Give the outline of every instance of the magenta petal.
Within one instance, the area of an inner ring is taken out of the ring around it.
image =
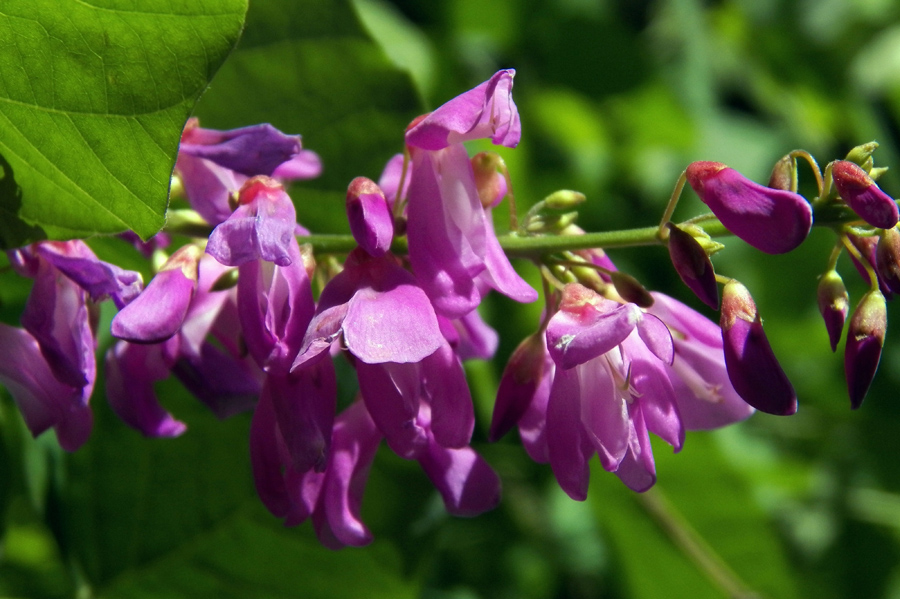
[[[491,211],[486,211],[487,226],[485,239],[486,243],[485,265],[487,269],[479,276],[485,279],[490,287],[518,302],[529,303],[536,301],[538,297],[537,291],[521,278],[512,266],[500,245],[493,228]]]
[[[93,386],[83,388],[68,386],[58,381],[51,371],[40,351],[38,344],[28,332],[0,322],[0,382],[9,392],[23,416],[26,425],[35,437],[52,427],[56,429],[58,441],[65,451],[75,451],[88,439],[92,426],[92,415],[87,402]]]
[[[685,436],[685,431],[676,402],[675,391],[666,370],[667,364],[661,361],[632,335],[623,344],[623,351],[630,360],[629,367],[632,401],[629,411],[633,419],[636,412],[634,405],[639,406],[644,423],[648,429],[671,445],[677,453],[682,447]]]
[[[46,261],[39,261],[34,284],[21,317],[22,326],[38,341],[42,353],[54,375],[60,382],[73,387],[92,385],[96,374],[95,342],[86,303],[86,294],[81,288]]]
[[[383,192],[389,205],[393,208],[398,198],[406,198],[411,178],[409,172],[407,172],[404,180],[404,186],[402,190],[398,189],[403,175],[404,155],[397,153],[386,164],[384,169],[378,181],[378,185]]]
[[[832,164],[832,175],[835,187],[839,194],[856,213],[870,225],[884,229],[891,229],[897,224],[900,214],[896,201],[884,192],[879,187],[862,167],[852,162],[840,159]]]
[[[494,508],[499,504],[501,492],[501,483],[498,476],[482,457],[469,447],[457,449],[448,449],[433,441],[419,459],[419,463],[440,494],[449,513],[455,516],[466,517],[474,517]]]
[[[138,345],[125,342],[119,342],[108,351],[106,358],[106,390],[107,398],[114,412],[127,424],[148,437],[175,437],[181,435],[187,428],[185,424],[177,420],[160,405],[154,390],[154,383],[169,377],[169,369],[165,362],[162,346],[158,344],[150,345]]]
[[[275,412],[279,429],[291,459],[291,467],[299,473],[312,469],[320,471],[325,467],[331,437],[336,401],[336,382],[332,362],[325,360],[310,368],[302,369],[290,374],[268,373],[260,395],[269,397]]]
[[[544,334],[534,334],[522,341],[511,356],[504,370],[499,384],[488,437],[491,442],[496,441],[518,423],[529,407],[546,374],[545,364],[548,360]]]
[[[138,297],[122,309],[113,319],[111,326],[112,335],[124,340],[141,343],[154,343],[166,340],[178,332],[184,320],[197,285],[197,280],[188,278],[180,268],[160,271]]]
[[[291,501],[285,482],[280,447],[280,433],[277,428],[274,409],[268,396],[261,396],[253,415],[250,431],[249,449],[255,487],[260,498],[269,511],[278,518],[285,517],[291,509]]]
[[[359,267],[365,270],[365,280],[370,286],[361,286],[349,301],[348,310],[342,324],[346,347],[362,361],[371,364],[386,362],[407,363],[418,362],[438,349],[445,342],[438,321],[431,304],[422,289],[415,285],[414,279],[389,256],[364,261]]]
[[[726,284],[723,294],[721,321],[725,360],[730,379],[735,389],[746,402],[759,410],[776,415],[791,415],[797,411],[797,398],[793,387],[778,362],[764,332],[755,304],[746,288],[737,281],[733,280]]]
[[[523,446],[531,459],[539,463],[550,463],[546,431],[548,403],[555,374],[555,364],[547,353],[544,360],[544,374],[527,407],[518,422],[519,435]]]
[[[594,445],[602,466],[609,471],[615,471],[627,451],[630,425],[627,403],[623,393],[619,392],[608,363],[601,357],[578,366],[574,369],[579,379],[581,420],[587,437]]]
[[[323,525],[327,523],[330,533],[325,538],[332,537],[342,545],[363,546],[372,541],[372,535],[361,519],[360,512],[363,493],[370,467],[381,439],[381,435],[361,402],[356,402],[338,416],[335,423],[332,441],[332,450],[319,502],[325,516]],[[317,525],[317,532],[322,538],[321,527]]]
[[[358,360],[356,366],[360,389],[368,411],[392,450],[400,456],[409,459],[416,457],[426,445],[426,433],[416,422],[420,402],[421,388],[420,370],[417,364],[394,364],[390,363],[368,364]]]
[[[383,192],[373,181],[364,177],[358,177],[350,183],[346,199],[346,208],[352,234],[361,248],[373,257],[381,256],[389,249],[392,241],[394,229],[392,214]]]
[[[455,343],[451,342],[461,360],[475,359],[490,360],[494,355],[498,347],[499,339],[498,332],[485,322],[477,310],[473,311],[451,322],[451,326],[457,331],[457,338]]]
[[[97,302],[110,297],[119,309],[132,300],[141,291],[142,285],[141,275],[134,271],[126,271],[114,265],[99,260],[83,240],[73,240],[65,242],[42,242],[35,245],[35,252],[63,273],[72,281],[88,293],[93,301]]]
[[[686,170],[688,182],[703,202],[707,205],[727,229],[752,246],[766,253],[777,254],[788,252],[800,245],[809,234],[812,224],[812,208],[802,196],[793,192],[769,188],[750,181],[735,170],[715,162],[693,162]]]
[[[554,474],[562,489],[575,500],[581,501],[586,500],[589,480],[588,460],[595,450],[584,433],[581,417],[580,395],[581,391],[578,374],[571,370],[557,370],[553,383],[547,408],[546,434],[549,459]]]
[[[197,354],[182,356],[173,367],[172,372],[191,393],[205,404],[221,420],[253,408],[261,390],[258,369],[254,369],[253,365],[226,352],[207,342],[202,344]]]
[[[321,158],[314,151],[302,149],[299,153],[289,160],[280,164],[274,171],[271,176],[274,178],[282,180],[304,180],[318,177],[322,171],[322,165]]]
[[[260,124],[227,131],[195,130],[187,132],[179,148],[180,153],[210,160],[222,166],[247,176],[262,175],[271,175],[278,166],[292,158],[300,152],[301,145],[299,136],[286,135],[269,124]]]
[[[474,282],[475,277],[485,269],[486,233],[485,215],[475,188],[474,178],[466,151],[461,145],[454,145],[438,152],[416,151],[413,156],[413,163],[409,190],[408,225],[409,256],[413,271],[438,313],[451,318],[459,317],[473,310],[480,302],[481,296]]]
[[[672,364],[674,357],[674,351],[672,335],[665,323],[657,317],[651,314],[644,314],[637,325],[637,329],[639,336],[649,350],[658,358],[667,364]]]
[[[579,313],[561,310],[552,317],[547,328],[547,343],[550,354],[561,368],[565,369],[574,367],[611,350],[621,343],[631,332],[643,317],[641,310],[634,304],[618,304],[604,301],[599,309],[587,306]]]
[[[644,492],[653,486],[656,481],[655,465],[649,438],[640,408],[631,407],[631,418],[633,425],[633,436],[629,444],[629,448],[615,472],[622,482],[631,489],[637,492]]]
[[[426,389],[430,399],[432,417],[431,428],[435,441],[443,447],[461,448],[469,444],[474,428],[475,420],[473,403],[463,368],[460,360],[447,343],[422,361],[422,372]]]
[[[514,69],[500,70],[489,80],[449,101],[428,115],[406,133],[406,144],[428,150],[439,150],[451,144],[482,138],[490,138],[494,144],[515,147],[521,138],[521,126],[517,109],[512,97]]]
[[[185,194],[192,208],[196,211],[212,226],[216,226],[226,220],[233,213],[233,208],[229,203],[231,194],[237,192],[246,180],[244,176],[204,159],[183,154],[179,154],[176,169],[180,173]]]

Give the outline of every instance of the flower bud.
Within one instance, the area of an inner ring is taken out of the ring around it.
[[[718,288],[714,270],[708,255],[698,241],[690,234],[684,231],[671,222],[668,222],[669,236],[668,246],[671,259],[676,271],[682,280],[697,296],[702,301],[716,311],[719,304]]]
[[[835,351],[840,338],[845,320],[849,310],[849,297],[841,277],[836,270],[832,269],[824,274],[820,279],[817,291],[817,297],[819,310],[825,322],[832,350]]]
[[[359,245],[365,252],[374,257],[378,257],[387,252],[390,247],[394,232],[393,218],[385,196],[376,183],[366,177],[357,177],[349,185],[346,200],[346,209],[352,234]]]
[[[577,206],[586,200],[586,196],[580,192],[569,190],[558,190],[545,197],[543,201],[546,207],[555,210],[566,210]]]
[[[845,351],[845,373],[852,410],[860,407],[871,384],[880,361],[887,325],[886,300],[878,289],[867,293],[859,302],[850,320]]]
[[[846,160],[834,162],[832,166],[832,176],[835,188],[838,193],[855,212],[870,225],[884,229],[889,229],[896,225],[900,216],[895,200],[882,191],[865,170],[857,164]]]
[[[642,308],[647,308],[653,305],[654,301],[652,296],[642,284],[638,280],[631,276],[618,271],[614,271],[609,274],[613,285],[618,293],[625,301],[633,303]]]
[[[796,192],[798,183],[797,178],[797,170],[796,159],[789,155],[784,155],[775,165],[771,174],[768,186],[769,188],[793,192]]]
[[[893,293],[900,293],[900,232],[894,227],[883,231],[877,244],[875,252],[875,267],[879,282],[885,286]]]
[[[862,166],[867,164],[871,165],[872,161],[872,155],[879,145],[877,142],[872,141],[855,147],[846,155],[845,160],[855,163]]]
[[[547,352],[544,333],[536,333],[523,340],[512,354],[503,372],[498,389],[488,439],[493,442],[501,438],[517,423],[528,408],[545,375]]]
[[[784,253],[795,249],[808,235],[812,225],[812,210],[808,202],[801,196],[793,192],[762,186],[747,179],[739,173],[723,164],[714,162],[693,162],[686,170],[687,181],[701,199],[728,230],[758,250],[772,254]]]
[[[797,411],[797,396],[791,384],[778,362],[767,339],[755,304],[747,289],[737,281],[733,280],[724,285],[720,323],[723,337],[725,362],[730,380],[734,388],[744,401],[761,411],[776,415],[791,415]]]
[[[847,160],[837,160],[831,167],[831,175],[834,182],[834,187],[847,204],[865,221],[874,227],[881,229],[889,229],[897,224],[898,216],[897,204],[892,197],[885,193],[881,189],[862,167]]]
[[[476,187],[482,207],[489,208],[495,206],[508,194],[508,188],[506,178],[498,171],[505,166],[502,159],[496,152],[481,152],[472,157],[471,162],[473,169]]]

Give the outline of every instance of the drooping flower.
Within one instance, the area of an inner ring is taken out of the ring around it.
[[[708,255],[701,245],[692,235],[678,227],[670,221],[667,225],[669,232],[668,247],[673,264],[682,281],[693,291],[698,298],[713,309],[717,311],[719,303],[718,287],[714,270]]]
[[[250,176],[263,175],[285,180],[308,179],[316,177],[321,173],[321,163],[316,153],[301,149],[300,137],[283,134],[267,123],[228,131],[217,131],[199,127],[197,119],[189,119],[183,132],[176,168],[181,177],[185,192],[193,207],[209,223],[214,226],[226,220],[233,210],[229,200],[243,185]]]
[[[358,177],[351,182],[348,190],[346,204],[347,215],[354,238],[360,246],[369,254],[376,257],[384,254],[390,247],[394,232],[393,219],[390,208],[383,192],[373,181],[364,177]]]
[[[468,443],[474,424],[473,408],[461,364],[445,338],[430,302],[412,275],[401,267],[390,253],[375,258],[359,247],[348,256],[343,271],[326,285],[293,367],[295,372],[319,361],[334,341],[340,338],[343,346],[354,357],[361,390],[367,408],[392,449],[401,456],[410,458],[422,451],[427,440],[423,429],[415,423],[421,399],[426,398],[434,409],[433,429],[437,440],[448,447],[459,447]]]
[[[824,320],[829,337],[830,344],[833,352],[836,350],[849,309],[849,297],[842,279],[836,270],[831,269],[820,278],[817,290],[817,301],[820,312]]]
[[[645,491],[655,482],[655,471],[647,432],[655,433],[679,450],[683,442],[684,430],[679,417],[673,388],[665,370],[665,364],[671,364],[674,357],[672,337],[664,323],[633,304],[622,304],[606,299],[578,284],[570,284],[564,289],[559,311],[550,319],[547,329],[547,347],[556,367],[547,410],[547,440],[551,466],[561,487],[574,499],[583,500],[587,493],[589,458],[596,452],[604,469],[615,472],[631,489]]]
[[[797,411],[797,397],[792,385],[777,360],[765,334],[756,306],[747,289],[735,280],[731,280],[724,287],[720,322],[724,344],[724,354],[730,380],[735,389],[746,402],[757,409],[774,415],[791,415]]]
[[[752,246],[766,253],[777,254],[788,252],[800,245],[810,232],[812,224],[812,210],[810,204],[800,195],[790,191],[765,187],[747,179],[736,171],[721,163],[700,161],[690,164],[686,170],[687,181],[701,199],[727,229]]]
[[[405,135],[412,161],[407,207],[410,260],[414,271],[439,314],[455,319],[473,310],[482,299],[476,281],[480,276],[493,288],[518,301],[529,302],[537,299],[537,293],[516,274],[500,247],[479,196],[472,165],[461,142],[488,137],[496,144],[515,147],[520,139],[521,129],[517,110],[511,95],[513,70],[505,70],[497,73],[488,81],[452,100],[412,124]]]
[[[839,194],[856,213],[870,225],[884,229],[889,229],[895,226],[898,222],[900,215],[896,201],[884,192],[880,188],[863,168],[852,162],[845,160],[839,160],[832,163],[832,176],[835,187]]]

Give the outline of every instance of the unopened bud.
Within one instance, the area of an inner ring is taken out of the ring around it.
[[[566,210],[577,206],[586,200],[586,196],[580,192],[569,190],[559,190],[547,196],[543,201],[546,207],[555,210]]]
[[[669,236],[668,247],[673,265],[680,278],[697,296],[702,301],[716,311],[719,304],[718,287],[714,270],[708,255],[698,241],[690,234],[682,230],[672,222],[668,222]]]
[[[864,220],[869,224],[877,228],[887,229],[896,225],[900,216],[896,202],[884,192],[879,187],[864,169],[852,161],[835,161],[832,166],[832,175],[834,186],[838,193],[853,210]]]
[[[881,291],[875,290],[867,293],[859,302],[850,320],[845,351],[845,373],[852,410],[860,407],[869,389],[879,364],[885,336],[887,323],[886,302]]]
[[[846,155],[845,160],[855,163],[858,165],[863,166],[868,162],[871,169],[872,155],[879,145],[877,142],[873,141],[855,147]]]
[[[508,432],[521,418],[529,406],[541,383],[548,368],[545,335],[541,332],[531,335],[523,340],[513,353],[503,372],[499,385],[488,437],[491,442],[496,441]]]
[[[817,291],[817,298],[819,310],[824,320],[829,337],[832,351],[836,350],[849,309],[849,297],[842,279],[836,270],[832,269],[827,272],[820,278]]]
[[[394,232],[393,216],[383,193],[375,182],[365,177],[357,177],[349,185],[346,200],[346,209],[351,230],[355,240],[364,251],[374,257],[382,256],[390,247]]]
[[[784,155],[775,165],[772,171],[768,185],[770,188],[793,192],[796,192],[798,183],[797,176],[797,168],[796,159],[789,155]]]
[[[630,275],[617,271],[609,273],[613,285],[618,293],[625,301],[633,303],[642,308],[647,308],[653,305],[654,301],[652,296],[640,282]]]
[[[471,159],[477,192],[482,206],[488,208],[497,205],[506,195],[508,191],[506,180],[500,172],[504,165],[502,158],[496,152],[480,152]]]
[[[875,253],[875,267],[879,282],[884,285],[893,293],[900,293],[900,232],[895,228],[890,228],[882,231]]]
[[[797,397],[792,385],[777,360],[766,337],[756,306],[746,287],[733,279],[724,286],[720,322],[723,337],[725,362],[730,381],[741,398],[756,409],[775,415],[791,415],[797,411]]]

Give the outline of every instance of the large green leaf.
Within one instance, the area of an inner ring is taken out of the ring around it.
[[[147,238],[163,226],[170,177],[182,128],[195,102],[239,38],[248,0],[5,0],[0,12],[0,246],[13,247],[42,237],[61,238],[132,230]]]

